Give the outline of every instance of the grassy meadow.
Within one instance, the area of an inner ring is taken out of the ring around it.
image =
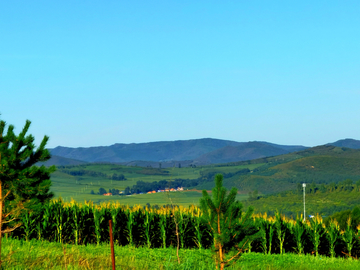
[[[26,241],[7,238],[3,239],[3,253],[2,257],[4,269],[12,270],[29,269],[66,269],[70,270],[87,269],[111,269],[110,248],[109,244],[79,246],[73,245],[34,240]],[[215,269],[211,251],[203,249],[179,249],[180,264],[178,263],[176,255],[176,249],[172,248],[160,249],[137,248],[126,246],[115,246],[115,253],[116,269],[123,269],[197,269],[202,270]],[[339,258],[330,258],[323,256],[316,257],[311,255],[281,254],[283,255],[274,254],[270,255],[252,252],[243,254],[239,260],[225,269],[242,269],[246,270],[255,269],[267,270],[268,269],[304,269],[332,269],[347,270],[360,268],[360,264],[358,260]]]

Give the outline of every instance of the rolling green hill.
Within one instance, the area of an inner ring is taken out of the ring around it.
[[[351,179],[356,180],[360,179],[360,150],[343,148],[328,145],[324,146],[320,146],[301,151],[279,156],[257,160],[265,164],[245,175],[235,176],[226,180],[224,184],[228,187],[234,186],[243,191],[250,191],[257,190],[261,193],[266,194],[284,191],[286,190],[295,189],[298,183],[325,183],[338,182],[347,179]],[[205,184],[201,188],[208,188],[209,184]],[[254,160],[250,162],[258,162]],[[232,163],[235,164],[242,164],[240,163]]]
[[[86,164],[87,162],[79,160],[67,158],[62,157],[54,155],[52,155],[50,160],[49,160],[45,162],[40,162],[39,165],[52,166],[50,165],[61,166],[66,166],[77,165]]]

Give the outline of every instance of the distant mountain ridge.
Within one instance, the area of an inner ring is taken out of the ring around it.
[[[231,141],[205,138],[207,139],[188,140],[168,141],[124,144],[118,143],[110,146],[106,146],[83,148],[72,148],[59,146],[51,150],[51,154],[73,159],[82,160],[88,162],[116,162],[114,163],[128,162],[136,160],[162,162],[162,161],[181,160],[192,160],[201,155],[229,145],[240,145],[241,143]]]
[[[53,155],[80,161],[89,162],[96,162],[129,163],[133,164],[140,163],[145,166],[148,162],[151,167],[154,162],[163,162],[165,164],[181,163],[199,165],[239,161],[284,154],[295,151],[299,151],[308,148],[304,146],[295,146],[279,145],[266,142],[240,142],[208,138],[202,139],[169,141],[123,144],[119,143],[109,146],[90,147],[86,148],[82,147],[76,148],[65,147],[59,146],[50,150]]]
[[[84,147],[75,148],[59,146],[50,150],[54,158],[47,163],[50,164],[58,165],[75,164],[81,162],[98,162],[121,163],[126,165],[151,166],[159,166],[161,162],[163,167],[168,167],[182,165],[180,166],[216,164],[241,161],[281,155],[293,152],[304,150],[310,148],[299,145],[280,145],[262,141],[242,142],[208,138],[202,139],[151,142],[145,143],[134,143],[128,144],[118,143],[110,146]],[[352,139],[343,139],[326,145],[356,149],[360,149],[360,141]],[[66,159],[72,159],[67,162]]]

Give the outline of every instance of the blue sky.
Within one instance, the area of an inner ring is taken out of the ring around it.
[[[32,120],[31,132],[39,141],[45,134],[50,136],[49,147],[63,146],[82,147],[124,143],[211,138],[245,141],[258,140],[281,144],[319,145],[345,138],[360,139],[360,1],[118,1],[14,1],[0,2],[0,118],[15,126],[19,132],[26,119]]]

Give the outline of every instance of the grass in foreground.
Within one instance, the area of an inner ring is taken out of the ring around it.
[[[111,269],[110,248],[108,244],[104,244],[99,246],[90,245],[86,246],[64,245],[57,243],[52,243],[33,240],[28,242],[11,239],[3,239],[3,269],[104,269]],[[177,264],[176,251],[174,248],[161,249],[154,249],[116,246],[115,249],[117,269],[210,269],[216,269],[213,260],[211,250],[184,249],[179,252],[181,264]],[[356,260],[339,258],[316,257],[309,255],[303,255],[301,256],[293,254],[275,255],[266,255],[258,253],[245,253],[237,263],[226,269],[322,269],[360,269],[360,262]]]

